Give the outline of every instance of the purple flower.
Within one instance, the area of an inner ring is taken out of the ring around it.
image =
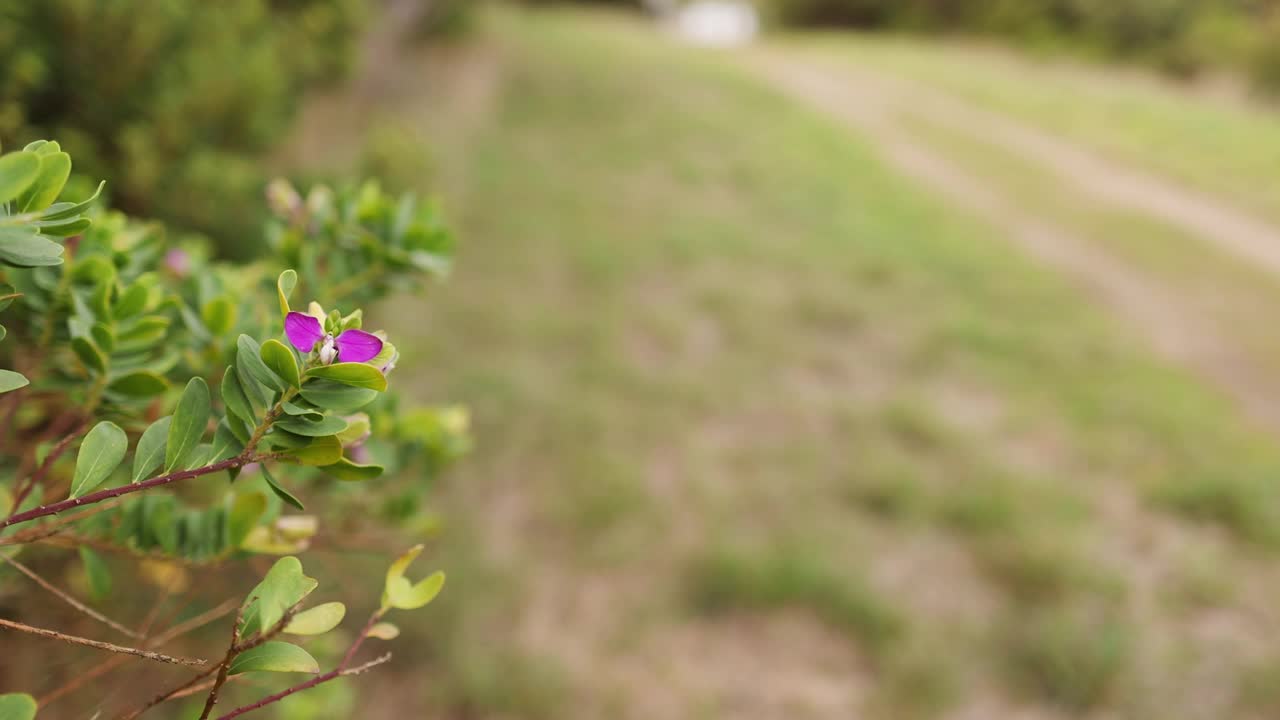
[[[321,322],[313,316],[297,312],[289,312],[285,319],[285,332],[291,344],[303,353],[310,353],[320,344],[319,355],[321,362],[327,365],[335,361],[359,363],[367,361],[377,356],[382,350],[383,341],[373,334],[357,329],[349,329],[344,331],[335,338],[332,334],[325,333]]]
[[[191,267],[191,257],[186,251],[180,248],[171,248],[166,252],[163,263],[173,273],[180,278],[184,278],[189,274]]]

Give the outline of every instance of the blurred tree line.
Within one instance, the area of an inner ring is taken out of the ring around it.
[[[1185,77],[1207,69],[1222,68],[1244,71],[1261,90],[1280,93],[1280,1],[1274,0],[767,0],[767,10],[782,24],[801,26],[845,25],[873,29],[881,28],[989,34],[1008,37],[1030,44],[1075,46],[1108,57],[1140,60]]]
[[[132,214],[163,219],[175,227],[207,233],[231,253],[250,253],[245,238],[258,236],[266,171],[259,155],[284,133],[304,89],[343,77],[351,67],[368,0],[5,0],[0,3],[0,143],[16,148],[35,138],[58,137],[85,177],[112,177],[112,204]]]
[[[796,27],[850,27],[868,30],[892,30],[989,35],[1012,39],[1027,45],[1080,49],[1103,57],[1144,62],[1178,76],[1187,77],[1206,70],[1223,69],[1244,73],[1257,89],[1280,96],[1280,0],[751,0],[773,24]],[[594,4],[641,6],[643,0],[585,0]],[[523,0],[526,4],[545,5],[557,0]]]

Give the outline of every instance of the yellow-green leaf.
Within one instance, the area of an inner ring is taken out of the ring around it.
[[[308,609],[299,613],[291,619],[283,632],[296,635],[317,635],[325,633],[336,627],[345,616],[346,609],[344,604],[340,602],[329,602]]]

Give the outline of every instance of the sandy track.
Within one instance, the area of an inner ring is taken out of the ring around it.
[[[893,168],[996,227],[1032,255],[1080,283],[1166,357],[1197,372],[1233,398],[1252,418],[1280,433],[1280,382],[1261,370],[1221,328],[1186,302],[1177,288],[1164,285],[1125,264],[1087,240],[1027,212],[982,177],[952,163],[913,138],[895,122],[895,114],[906,107],[975,135],[1000,138],[1008,147],[1039,162],[1068,182],[1076,191],[1095,200],[1160,217],[1280,275],[1280,232],[1263,222],[1205,196],[1103,158],[1069,142],[922,87],[852,69],[829,67],[817,61],[780,53],[760,52],[748,57],[754,68],[778,90],[843,122],[871,140]]]

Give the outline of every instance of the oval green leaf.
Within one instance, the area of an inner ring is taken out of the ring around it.
[[[299,387],[301,383],[299,369],[294,355],[287,347],[277,340],[271,339],[262,344],[260,352],[262,361],[268,368],[292,387]]]
[[[305,384],[301,391],[302,397],[316,406],[339,412],[348,412],[357,410],[367,405],[377,397],[377,391],[366,388],[348,386],[328,381],[316,381]]]
[[[0,204],[8,202],[18,197],[31,186],[39,173],[40,167],[40,160],[34,153],[26,152],[15,152],[0,157]]]
[[[381,622],[374,625],[367,634],[368,637],[384,640],[392,640],[399,636],[400,632],[399,628],[394,624],[386,622]]]
[[[340,480],[354,482],[370,480],[381,476],[385,470],[383,466],[371,464],[357,464],[344,457],[339,462],[319,468]]]
[[[20,693],[0,694],[0,720],[32,720],[36,717],[37,703],[32,696]]]
[[[103,373],[106,369],[106,361],[105,357],[95,344],[85,337],[74,337],[70,342],[72,349],[88,370]]]
[[[170,472],[184,464],[191,456],[199,445],[208,423],[211,406],[209,390],[204,378],[196,377],[191,379],[184,390],[172,418],[168,433],[165,451],[165,471]]]
[[[385,391],[387,387],[386,377],[375,367],[362,363],[337,363],[332,365],[320,366],[308,370],[306,374],[309,377],[328,380],[357,388],[365,388],[379,392]]]
[[[245,596],[247,605],[243,615],[242,634],[247,637],[261,630],[271,630],[284,616],[288,610],[301,601],[317,587],[318,582],[304,574],[300,561],[295,557],[289,556],[277,561],[258,585]]]
[[[6,393],[26,386],[30,383],[27,378],[19,373],[13,371],[0,369],[0,393]]]
[[[287,383],[274,373],[261,359],[261,348],[255,340],[246,335],[241,334],[237,341],[237,361],[239,368],[263,385],[272,390],[283,391],[289,388]]]
[[[344,604],[340,602],[332,602],[319,605],[297,614],[284,629],[283,632],[296,635],[318,635],[328,632],[337,626],[345,616],[346,609]]]
[[[334,464],[342,458],[343,447],[334,435],[315,438],[308,446],[290,452],[289,457],[284,459],[293,461],[303,465],[316,466],[324,466]]]
[[[103,421],[94,426],[84,438],[77,457],[70,494],[70,498],[76,498],[95,488],[108,478],[123,460],[128,448],[127,435],[115,423]]]
[[[345,431],[348,427],[348,422],[338,416],[323,416],[315,420],[304,417],[283,417],[275,423],[275,427],[283,429],[294,434],[309,437],[319,437],[338,434]]]
[[[280,641],[269,641],[259,646],[250,649],[236,656],[228,668],[228,675],[235,675],[253,671],[274,672],[294,672],[314,674],[319,672],[318,663],[307,651],[295,645]]]
[[[122,376],[112,381],[108,386],[108,390],[121,395],[136,398],[149,398],[163,393],[168,387],[167,381],[159,374],[147,371],[135,371]]]
[[[169,429],[173,417],[167,416],[155,421],[144,431],[136,447],[132,470],[132,482],[137,483],[146,478],[161,465],[164,457]]]
[[[85,546],[80,546],[79,555],[84,566],[91,597],[96,601],[100,601],[104,599],[110,594],[112,586],[112,577],[109,568],[103,559],[96,552]]]

